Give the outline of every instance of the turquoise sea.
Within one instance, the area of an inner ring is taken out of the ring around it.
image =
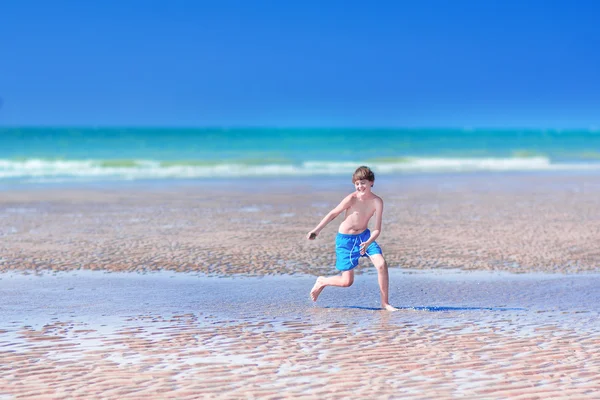
[[[379,174],[396,174],[486,171],[600,171],[600,130],[559,131],[553,130],[369,129],[240,128],[223,129],[217,128],[41,128],[0,128],[0,183],[12,182],[29,183],[132,180],[156,179],[160,180],[214,178],[320,176],[348,175],[360,164],[370,165]]]

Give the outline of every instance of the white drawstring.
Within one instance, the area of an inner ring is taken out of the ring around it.
[[[352,262],[352,253],[354,248],[355,248],[357,240],[359,239],[358,235],[355,239],[354,244],[351,251],[349,255],[350,265],[353,266],[354,266]]]

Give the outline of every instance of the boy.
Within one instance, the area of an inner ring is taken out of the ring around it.
[[[325,226],[344,211],[344,219],[339,227],[336,239],[336,269],[341,270],[341,275],[326,277],[318,277],[310,293],[311,299],[316,301],[322,290],[327,286],[349,287],[353,284],[354,278],[353,268],[357,267],[360,256],[368,256],[378,270],[378,279],[381,295],[381,303],[384,310],[393,311],[398,309],[389,304],[388,295],[389,279],[387,266],[380,247],[375,241],[381,231],[383,204],[383,200],[371,191],[375,178],[374,173],[367,166],[360,166],[353,174],[352,180],[356,190],[341,201],[339,205],[330,211],[313,230],[308,233],[307,239],[314,240]],[[367,229],[369,220],[375,215],[375,225],[372,233]]]

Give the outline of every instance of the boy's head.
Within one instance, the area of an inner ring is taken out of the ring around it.
[[[356,169],[352,177],[352,179],[353,185],[356,181],[361,180],[367,180],[372,183],[371,184],[371,188],[373,186],[375,178],[375,176],[373,172],[369,167],[365,166],[360,166],[360,167]]]

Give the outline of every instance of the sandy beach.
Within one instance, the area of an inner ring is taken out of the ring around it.
[[[334,273],[333,237],[338,226],[334,220],[314,243],[306,240],[305,235],[353,186],[334,178],[287,181],[249,179],[226,183],[206,181],[164,185],[149,184],[14,188],[0,192],[0,354],[0,399],[25,398],[416,398],[469,398],[494,399],[597,398],[600,392],[599,253],[597,246],[600,229],[600,177],[592,174],[483,174],[381,177],[373,190],[385,199],[384,230],[379,240],[391,270],[390,301],[401,310],[393,313],[380,311],[375,270],[364,260],[354,285],[347,289],[327,288],[315,305],[307,297],[316,276]]]
[[[168,188],[139,184],[135,186],[39,189],[3,191],[0,197],[1,269],[53,270],[104,269],[115,271],[145,271],[161,269],[202,272],[215,275],[244,274],[254,275],[307,273],[312,275],[331,273],[334,262],[333,242],[338,223],[332,222],[315,242],[305,240],[306,233],[353,188],[345,179],[326,178],[282,183],[276,180],[247,179],[232,183],[171,184]],[[379,179],[373,190],[385,200],[384,229],[379,241],[391,268],[454,268],[482,270],[565,272],[595,271],[600,262],[597,244],[600,233],[600,176],[501,174],[441,175],[434,176]]]

